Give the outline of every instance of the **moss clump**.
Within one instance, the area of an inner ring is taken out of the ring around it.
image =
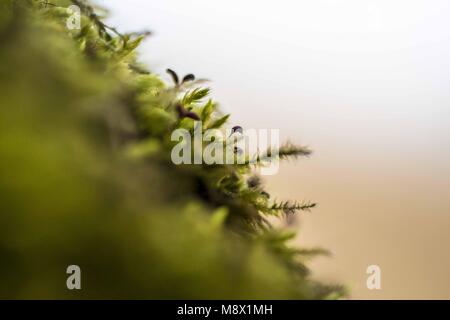
[[[300,250],[286,244],[293,234],[269,226],[266,216],[289,214],[298,209],[307,209],[312,205],[272,201],[252,173],[253,165],[174,165],[170,159],[171,148],[170,133],[177,128],[192,130],[195,117],[203,121],[204,128],[222,128],[229,117],[221,115],[215,103],[207,98],[209,91],[190,75],[169,86],[137,62],[134,52],[145,34],[121,34],[103,23],[98,13],[90,6],[79,1],[55,1],[51,4],[35,1],[2,1],[0,20],[0,204],[0,298],[245,298],[308,299],[341,297],[342,287],[324,285],[311,280],[303,261],[319,251]],[[66,290],[66,268],[74,263],[82,269],[82,290]],[[74,3],[80,6],[82,14],[81,29],[69,31],[66,27],[67,7]],[[280,151],[287,157],[307,154],[306,149],[286,144]]]

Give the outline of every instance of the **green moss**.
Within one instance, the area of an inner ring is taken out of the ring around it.
[[[7,1],[2,3],[0,19],[0,89],[0,258],[0,298],[247,298],[305,299],[341,297],[342,287],[324,285],[311,280],[304,262],[306,253],[321,253],[296,249],[287,244],[290,237],[266,224],[265,215],[281,215],[303,208],[297,204],[273,203],[259,184],[246,182],[252,175],[252,166],[198,165],[174,166],[170,160],[170,133],[178,127],[192,128],[193,120],[188,117],[181,119],[179,104],[205,120],[205,127],[223,128],[229,117],[220,114],[216,104],[206,98],[210,91],[188,78],[185,84],[167,85],[136,62],[135,51],[143,36],[123,35],[104,25],[89,6],[75,0],[83,8],[82,30],[67,31],[65,23],[69,1],[54,1],[52,5],[44,6],[41,1]],[[66,267],[72,264],[80,265],[82,272],[82,290],[69,291],[66,287]],[[285,156],[298,156],[292,145]]]

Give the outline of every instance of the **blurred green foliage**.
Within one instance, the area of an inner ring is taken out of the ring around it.
[[[43,1],[5,0],[0,6],[0,298],[78,298],[167,298],[171,299],[220,298],[255,298],[296,299],[339,298],[343,292],[341,287],[324,285],[311,280],[304,261],[320,251],[298,249],[287,244],[294,234],[271,227],[264,216],[290,214],[297,209],[308,209],[297,204],[275,203],[263,190],[258,179],[252,176],[252,166],[206,165],[173,165],[170,159],[172,129],[183,127],[192,130],[193,119],[180,112],[180,107],[201,117],[205,127],[222,127],[229,117],[221,115],[215,103],[204,98],[210,93],[190,76],[181,84],[167,85],[137,62],[134,51],[144,36],[137,34],[121,34],[102,23],[99,10],[79,1],[55,1],[47,5]],[[80,265],[82,272],[82,290],[67,290],[66,285],[66,267],[73,264]],[[69,14],[66,8],[75,2],[82,10],[81,30],[68,30],[65,25]],[[289,145],[286,156],[304,155],[305,149]]]

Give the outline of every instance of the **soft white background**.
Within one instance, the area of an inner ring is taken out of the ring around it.
[[[319,202],[319,208],[303,216],[298,243],[328,247],[335,253],[333,259],[320,259],[313,264],[317,277],[346,283],[351,287],[353,298],[450,298],[450,0],[299,0],[295,1],[179,0],[97,0],[111,10],[110,23],[126,31],[149,29],[155,33],[141,48],[141,59],[167,80],[164,70],[169,67],[182,74],[191,72],[210,79],[214,97],[220,101],[224,110],[232,113],[232,123],[249,128],[280,128],[283,137],[311,146],[316,151],[312,158],[284,166],[278,175],[267,180],[270,190],[280,198],[312,199]],[[366,269],[369,264],[379,264],[382,270],[382,291],[370,291],[365,287]]]

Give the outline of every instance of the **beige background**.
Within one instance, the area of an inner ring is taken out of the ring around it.
[[[212,79],[213,93],[224,109],[233,114],[232,122],[248,128],[279,128],[283,137],[312,147],[316,151],[312,158],[284,165],[278,175],[266,179],[270,190],[280,198],[310,199],[319,202],[319,209],[302,215],[299,242],[306,245],[320,245],[334,252],[333,259],[321,258],[312,263],[317,277],[347,283],[352,290],[352,298],[450,298],[450,38],[450,2],[446,0],[325,0],[279,1],[137,0],[98,1],[113,9],[111,23],[129,31],[148,28],[156,33],[141,49],[142,59],[160,74],[169,66],[180,73],[194,72],[198,76]],[[370,291],[365,287],[366,269],[369,264],[378,264],[382,271],[382,290]]]

